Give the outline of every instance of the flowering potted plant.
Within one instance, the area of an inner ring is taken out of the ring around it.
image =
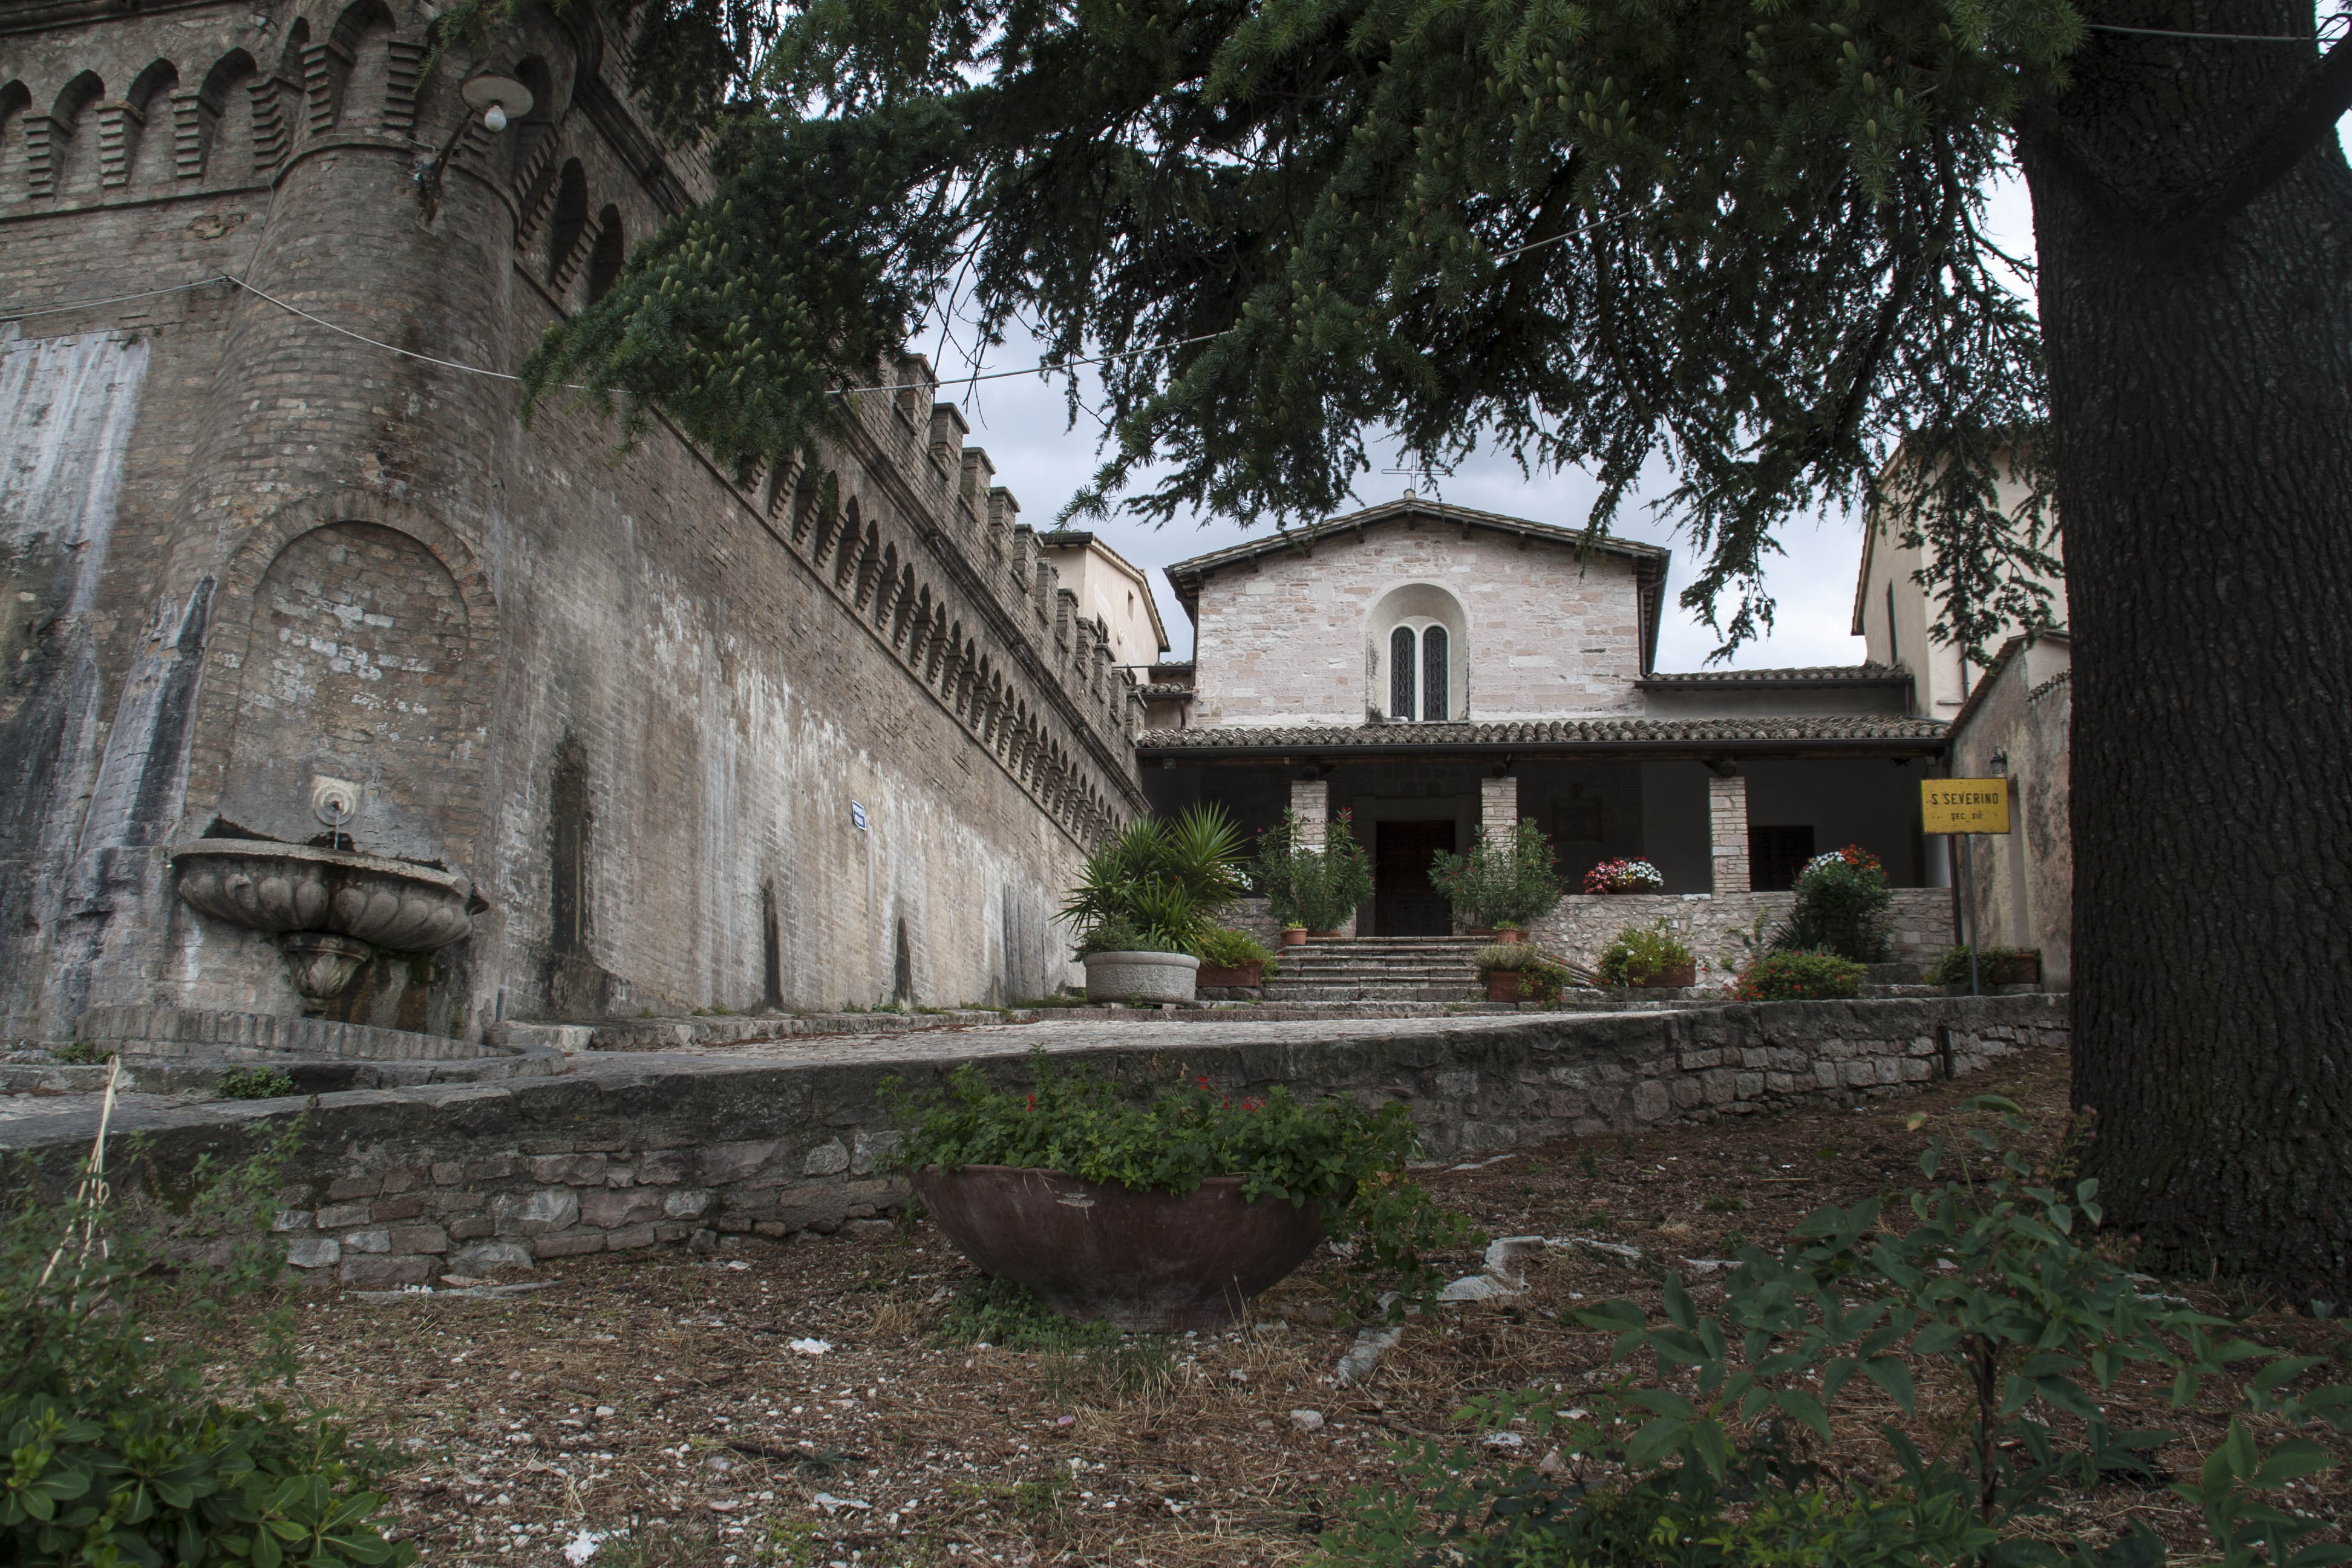
[[[1031,1052],[1032,1084],[1024,1090],[996,1089],[973,1062],[955,1069],[941,1094],[917,1100],[891,1079],[881,1087],[904,1131],[893,1162],[908,1174],[930,1219],[982,1270],[1026,1287],[1061,1315],[1154,1331],[1223,1326],[1252,1297],[1288,1275],[1328,1237],[1351,1261],[1351,1304],[1370,1316],[1381,1289],[1397,1290],[1389,1315],[1431,1301],[1443,1279],[1425,1256],[1466,1237],[1465,1222],[1439,1209],[1404,1173],[1422,1151],[1408,1114],[1395,1102],[1366,1113],[1349,1097],[1303,1104],[1279,1084],[1252,1099],[1223,1094],[1204,1077],[1134,1095],[1084,1068],[1061,1076],[1038,1048]]]
[[[1664,891],[1664,877],[1657,868],[1644,858],[1618,858],[1601,862],[1588,871],[1583,879],[1582,890],[1586,895],[1648,893]]]
[[[1508,837],[1497,842],[1480,835],[1465,856],[1441,850],[1433,857],[1430,883],[1450,901],[1457,926],[1474,935],[1498,934],[1503,927],[1519,931],[1555,909],[1564,889],[1555,869],[1551,842],[1532,819],[1522,819]]]
[[[1732,1000],[1745,1002],[1832,999],[1859,997],[1866,972],[1864,965],[1832,953],[1776,951],[1760,955],[1745,966],[1726,990]]]
[[[1696,957],[1663,918],[1648,928],[1628,926],[1620,931],[1601,955],[1598,967],[1602,977],[1613,984],[1646,987],[1683,987],[1696,984]]]
[[[1303,931],[1297,941],[1333,939],[1373,890],[1369,856],[1352,833],[1352,813],[1343,808],[1325,825],[1324,840],[1319,847],[1306,839],[1302,822],[1288,811],[1276,826],[1260,833],[1255,874],[1269,899],[1273,916],[1286,924],[1285,944],[1296,945],[1287,930],[1295,924]]]
[[[1889,947],[1887,926],[1892,897],[1879,858],[1856,845],[1813,857],[1797,878],[1788,924],[1774,934],[1772,945],[1780,951],[1829,952],[1863,964],[1885,959]]]

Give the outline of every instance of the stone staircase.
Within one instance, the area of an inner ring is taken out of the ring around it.
[[[1263,987],[1265,1003],[1451,1002],[1485,999],[1485,989],[1475,972],[1474,956],[1486,942],[1485,939],[1440,937],[1372,937],[1303,944],[1279,950],[1279,971]]]

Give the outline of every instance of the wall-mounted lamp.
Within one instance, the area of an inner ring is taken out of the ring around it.
[[[500,133],[515,118],[529,114],[536,100],[528,87],[514,79],[485,71],[460,83],[459,97],[467,109],[479,113],[481,125],[493,134]],[[418,162],[415,177],[423,220],[429,225],[436,219],[446,166],[473,121],[461,119],[431,160]]]
[[[481,113],[484,125],[493,133],[502,132],[512,119],[529,114],[536,100],[528,88],[517,79],[491,73],[485,73],[468,79],[460,85],[460,97],[467,107]]]
[[[2005,751],[1997,751],[1990,755],[1988,763],[1996,774],[2006,774],[2010,764],[2010,760]]]

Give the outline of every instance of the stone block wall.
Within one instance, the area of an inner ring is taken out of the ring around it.
[[[1238,1094],[1285,1084],[1307,1100],[1331,1095],[1407,1105],[1432,1156],[1444,1158],[1581,1135],[1759,1113],[1801,1101],[1894,1094],[1934,1079],[1969,1075],[2020,1049],[2066,1045],[2071,1026],[2064,998],[2033,996],[1774,1004],[1644,1013],[1358,1020],[1340,1025],[1063,1022],[961,1036],[957,1056],[878,1042],[812,1049],[789,1062],[727,1066],[622,1063],[555,1079],[320,1095],[307,1110],[309,1135],[289,1172],[277,1219],[297,1268],[345,1286],[382,1288],[572,1257],[748,1234],[782,1239],[878,1219],[905,1198],[886,1168],[897,1130],[877,1088],[892,1072],[921,1092],[967,1058],[1006,1085],[1024,1080],[1032,1041],[1131,1086],[1203,1077]],[[118,1191],[170,1183],[202,1153],[228,1159],[251,1147],[250,1133],[306,1112],[300,1100],[179,1107],[134,1118],[145,1137],[111,1171]],[[72,1115],[0,1120],[0,1149],[33,1156],[6,1168],[66,1190],[96,1121],[92,1107]]]
[[[1602,951],[1626,927],[1647,927],[1663,919],[1693,951],[1698,962],[1698,984],[1724,984],[1748,957],[1750,940],[1768,938],[1787,918],[1795,895],[1786,892],[1745,892],[1727,895],[1633,894],[1596,896],[1570,895],[1535,926],[1531,939],[1548,951],[1587,967],[1595,966]],[[1895,889],[1890,911],[1890,957],[1896,962],[1926,963],[1955,943],[1950,889]]]

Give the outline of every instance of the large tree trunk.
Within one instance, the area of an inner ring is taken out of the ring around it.
[[[2092,36],[2072,89],[2024,138],[2021,153],[2033,198],[2074,645],[2074,1096],[2096,1115],[2089,1161],[2109,1215],[2173,1264],[2246,1272],[2294,1304],[2352,1301],[2352,173],[2331,133],[2215,231],[2181,233],[2167,207],[2241,157],[2244,142],[2310,75],[2315,52],[2294,46]],[[2311,8],[2251,1],[2177,13],[2085,7],[2099,21],[2267,34],[2310,26]]]

